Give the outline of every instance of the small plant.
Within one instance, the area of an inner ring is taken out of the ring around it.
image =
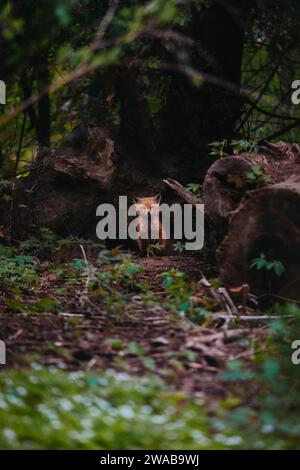
[[[263,169],[260,164],[256,164],[252,166],[250,171],[246,174],[246,180],[250,183],[255,183],[257,182],[262,183],[266,183],[270,182],[271,178],[270,175],[266,175]]]
[[[161,248],[160,243],[155,243],[157,244],[150,244],[147,248],[146,253],[147,251],[147,257],[152,257],[156,255],[160,250]]]
[[[250,264],[250,268],[256,268],[257,270],[261,270],[266,269],[264,270],[273,271],[279,278],[283,275],[285,271],[285,267],[281,261],[277,260],[268,261],[265,254],[262,253],[258,258],[253,259],[251,263]]]
[[[26,288],[38,282],[39,277],[35,266],[33,263],[33,258],[30,256],[20,255],[16,255],[15,250],[4,246],[0,244],[0,277],[2,285],[12,288]]]
[[[257,153],[258,151],[258,145],[256,141],[250,141],[246,139],[239,139],[237,140],[231,140],[230,144],[233,149],[234,154],[236,154],[244,152]]]
[[[191,291],[185,280],[185,274],[173,268],[170,271],[162,273],[161,275],[164,279],[164,286],[170,300],[175,301],[175,305],[177,306],[178,310],[182,312],[186,312],[190,309],[191,305],[190,303]]]
[[[197,198],[195,199],[200,199],[202,196],[202,185],[195,183],[191,183],[186,186],[186,188]]]
[[[42,228],[40,232],[40,237],[39,239],[33,236],[22,242],[20,246],[22,250],[29,251],[34,251],[37,253],[45,252],[49,252],[54,249],[58,242],[58,238],[54,232],[46,228]]]
[[[226,149],[228,145],[228,141],[225,139],[222,141],[216,141],[209,144],[212,150],[210,151],[210,155],[215,156],[219,158],[222,158],[229,155],[226,150]]]
[[[184,245],[181,241],[177,241],[174,245],[173,243],[173,247],[176,252],[183,253],[185,250],[185,243]]]
[[[238,154],[244,152],[257,153],[258,149],[258,145],[256,141],[250,141],[246,139],[236,139],[229,141],[227,139],[223,139],[225,140],[212,142],[212,143],[208,145],[212,148],[210,155],[215,156],[221,158],[225,157],[229,155],[228,149],[232,148],[233,154]]]

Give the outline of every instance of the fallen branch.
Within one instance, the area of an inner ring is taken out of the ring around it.
[[[190,191],[178,182],[176,180],[170,179],[165,179],[162,181],[166,184],[176,192],[184,200],[196,207],[197,205],[202,204],[203,204],[203,200],[195,198],[191,191]]]
[[[202,273],[201,274],[201,279],[199,282],[200,285],[208,289],[211,295],[221,307],[226,309],[229,315],[229,317],[236,316],[239,314],[238,310],[226,288],[222,287],[221,287],[216,290]]]

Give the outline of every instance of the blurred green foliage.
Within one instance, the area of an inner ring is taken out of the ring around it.
[[[60,370],[37,370],[0,374],[0,418],[1,424],[0,435],[1,449],[201,449],[225,447],[221,439],[215,439],[208,434],[208,428],[204,413],[200,406],[191,402],[181,393],[168,391],[162,382],[154,378],[144,379],[131,378],[127,375],[113,372],[90,374],[81,372],[67,373]]]
[[[233,383],[231,387],[232,397],[224,403],[223,418],[215,422],[216,426],[224,427],[226,422],[226,429],[234,428],[247,444],[247,448],[256,449],[300,449],[300,426],[299,422],[300,410],[300,365],[293,364],[292,356],[294,352],[293,343],[300,338],[300,310],[298,306],[292,304],[277,308],[277,314],[284,316],[291,316],[291,319],[281,319],[271,322],[270,333],[262,342],[254,343],[253,361],[236,360],[229,363],[229,370],[221,376],[228,384]],[[222,421],[225,415],[226,421]]]

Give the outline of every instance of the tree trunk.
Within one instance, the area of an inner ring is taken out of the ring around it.
[[[50,134],[51,136],[50,127],[50,99],[48,91],[41,98],[38,102],[38,130],[37,135],[38,141],[40,146],[50,147]],[[49,86],[50,82],[50,76],[47,59],[42,62],[36,68],[36,77],[39,91],[42,91]]]
[[[26,72],[26,71],[22,74],[21,81],[21,85],[23,90],[24,100],[25,100],[29,99],[32,93],[32,77],[29,78]],[[38,119],[35,110],[33,106],[29,106],[27,110],[30,122],[30,126],[31,128],[36,130],[37,136],[38,134]]]
[[[150,176],[157,172],[159,164],[155,127],[145,98],[142,81],[138,75],[134,64],[134,60],[131,64],[128,60],[124,60],[124,62],[117,70],[115,77],[118,97],[120,102],[120,134],[124,145],[126,145],[128,153],[137,166],[147,172]]]
[[[245,32],[250,10],[250,2],[246,0],[216,0],[209,6],[199,11],[194,4],[191,11],[191,20],[186,33],[195,42],[190,51],[178,46],[178,55],[191,56],[191,60],[186,61],[186,65],[206,74],[214,79],[216,83],[210,83],[209,77],[205,83],[199,86],[194,85],[189,78],[179,73],[173,73],[170,89],[165,108],[162,114],[162,121],[164,130],[163,137],[169,151],[174,152],[191,162],[195,157],[199,166],[200,157],[208,142],[233,136],[235,125],[240,115],[241,101],[238,92],[241,82],[241,71]],[[208,161],[201,161],[202,168],[207,169]],[[176,70],[176,61],[173,66]]]

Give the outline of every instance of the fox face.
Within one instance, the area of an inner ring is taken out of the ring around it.
[[[134,203],[137,205],[142,205],[145,206],[141,209],[144,211],[149,213],[151,210],[152,206],[159,204],[160,204],[161,199],[161,195],[159,194],[156,195],[152,197],[138,197],[134,198]]]
[[[160,217],[155,218],[154,223],[152,219],[151,223],[157,224],[156,231],[158,234],[158,239],[154,240],[152,239],[148,230],[149,237],[145,239],[140,236],[144,229],[148,229],[148,214],[157,207],[160,203],[162,195],[158,194],[152,197],[138,197],[134,198],[134,202],[136,206],[139,219],[137,229],[138,235],[137,242],[137,246],[141,255],[149,254],[149,249],[152,247],[150,246],[158,243],[161,251],[165,248],[165,241],[163,237],[163,227],[159,218]]]

